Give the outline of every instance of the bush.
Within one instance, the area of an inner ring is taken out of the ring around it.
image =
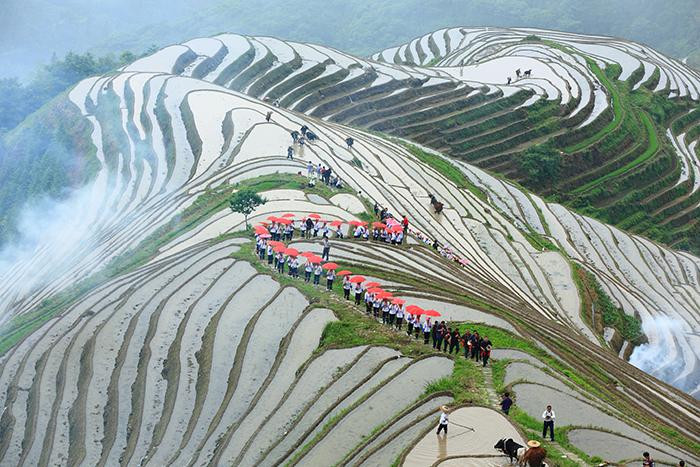
[[[527,149],[520,159],[520,167],[525,173],[530,184],[534,186],[543,186],[555,180],[560,172],[561,162],[561,157],[558,151],[551,147],[546,145],[534,147]]]

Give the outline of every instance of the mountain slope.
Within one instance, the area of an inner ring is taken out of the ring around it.
[[[227,35],[228,47],[258,44],[230,58],[206,39],[168,48],[116,74],[84,80],[67,96],[90,124],[100,171],[73,202],[82,227],[67,237],[47,235],[37,247],[4,271],[0,283],[0,307],[7,318],[1,338],[15,344],[0,358],[0,397],[3,402],[0,454],[4,463],[204,464],[209,462],[273,465],[281,459],[302,464],[352,463],[355,454],[384,433],[418,427],[390,451],[406,453],[430,426],[420,424],[439,404],[459,397],[453,386],[448,394],[439,385],[465,363],[391,333],[387,341],[404,355],[376,344],[381,326],[330,294],[269,271],[254,258],[248,239],[240,238],[245,219],[225,206],[229,193],[249,183],[269,200],[251,215],[251,223],[292,211],[298,218],[315,211],[329,219],[349,220],[376,202],[410,218],[414,235],[405,247],[334,239],[331,253],[343,265],[382,282],[399,297],[439,310],[453,323],[485,323],[490,334],[527,351],[554,383],[531,371],[519,378],[514,365],[501,383],[512,387],[525,416],[537,416],[544,394],[576,413],[590,413],[594,419],[565,419],[575,447],[591,457],[598,454],[600,437],[626,436],[673,457],[698,458],[700,408],[694,398],[700,386],[698,323],[700,259],[579,215],[460,161],[453,166],[444,158],[331,120],[356,101],[330,94],[355,88],[371,96],[374,90],[398,95],[411,90],[416,76],[454,85],[453,90],[502,102],[506,92],[499,85],[473,87],[431,72],[357,61],[334,51],[312,49],[343,64],[328,72],[339,84],[322,95],[303,92],[289,107],[298,108],[307,97],[307,111],[325,119],[278,107],[207,81],[227,69],[232,83],[258,95],[290,82],[290,67],[302,74],[320,62],[295,60],[295,49],[310,46]],[[623,313],[640,318],[648,343],[642,345],[590,321],[589,301],[578,292],[577,267],[588,272]],[[305,193],[303,176],[307,161],[332,167],[350,189],[340,198],[334,193]],[[123,258],[138,258],[65,305],[36,316],[45,303],[82,279],[87,280]],[[291,131],[308,124],[320,139],[297,149],[297,159],[285,158]],[[448,260],[417,240],[419,233],[450,247],[463,263]],[[349,329],[354,343],[333,342],[335,320]],[[428,201],[431,192],[445,204],[443,214],[435,216]],[[264,43],[285,50],[287,61],[275,60]],[[547,89],[522,83],[529,97],[547,94]],[[294,240],[300,250],[319,250],[317,241]],[[292,84],[279,90],[282,102],[295,91]],[[636,358],[645,373],[617,356]],[[350,150],[344,141],[349,135],[356,141]],[[296,85],[314,81],[306,73]],[[387,87],[367,86],[381,78]]]

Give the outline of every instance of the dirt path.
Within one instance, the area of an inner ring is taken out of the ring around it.
[[[494,387],[492,370],[490,366],[487,366],[483,368],[485,386],[489,397],[489,402],[492,408],[496,410],[500,410],[500,397]],[[553,442],[546,441],[542,443],[546,449],[548,445],[554,446],[558,451],[562,453],[562,458],[567,459],[580,465],[588,465],[579,456],[565,448],[555,441]],[[536,433],[532,430],[521,427],[526,435],[535,437]],[[550,461],[556,462],[557,458],[550,458]]]

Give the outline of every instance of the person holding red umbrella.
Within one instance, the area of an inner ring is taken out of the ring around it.
[[[274,249],[272,244],[268,241],[267,248],[267,261],[269,266],[272,267],[272,265],[274,258]]]
[[[293,257],[290,263],[290,274],[293,278],[297,279],[299,276],[298,270],[300,264],[298,258],[294,257]]]
[[[349,277],[345,274],[343,277],[343,282],[342,284],[344,296],[345,299],[348,300],[350,299],[350,291],[352,287],[352,285],[349,281]]]
[[[359,306],[362,299],[363,288],[360,282],[356,282],[354,286],[355,301],[355,305]]]
[[[365,294],[366,315],[371,315],[374,301],[374,295],[366,289]]]
[[[396,326],[397,330],[401,331],[404,314],[403,309],[403,305],[397,302],[394,306],[396,307]]]
[[[278,273],[283,274],[284,274],[285,265],[286,259],[284,254],[281,250],[278,254]]]
[[[374,316],[376,320],[379,316],[381,305],[382,300],[377,296],[379,294],[375,294],[373,302],[373,316]]]
[[[397,310],[396,309],[396,305],[389,303],[388,302],[389,310],[389,325],[393,327],[396,320],[396,314]]]
[[[407,327],[407,334],[409,337],[411,336],[413,331],[414,319],[411,313],[407,310],[405,314],[405,316]]]

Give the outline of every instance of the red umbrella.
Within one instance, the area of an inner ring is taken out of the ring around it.
[[[260,238],[265,239],[271,238],[271,234],[267,233],[263,233],[259,235]]]
[[[312,219],[319,219],[322,217],[318,214],[317,214],[313,213],[315,214],[310,214],[308,217]]]
[[[370,282],[364,285],[368,288],[378,287],[381,285],[377,282]]]
[[[351,275],[352,273],[351,271],[347,270],[343,270],[341,271],[336,273],[336,275],[341,276]]]
[[[286,248],[282,243],[282,245],[278,245],[274,247],[274,251],[278,253],[283,252],[287,249]]]
[[[285,246],[283,242],[279,241],[269,241],[268,244],[273,246],[274,247],[280,246],[284,247]]]
[[[293,223],[294,222],[290,219],[286,218],[279,218],[278,221],[278,223],[286,225],[289,225]]]
[[[366,226],[367,224],[367,222],[356,220],[352,220],[354,221],[350,221],[349,224],[356,227],[362,226]]]
[[[307,259],[309,263],[315,264],[320,263],[322,260],[322,258],[316,255],[310,255],[312,256],[307,256]]]
[[[381,222],[374,222],[373,221],[372,226],[376,228],[385,229],[387,225]]]
[[[394,298],[392,301],[393,304],[404,305],[406,301],[404,299],[398,298]]]
[[[338,266],[337,264],[332,262],[328,262],[321,267],[324,269],[329,270],[333,270],[337,268]]]
[[[294,257],[298,256],[299,254],[298,250],[293,248],[287,248],[284,250],[284,254]]]
[[[390,228],[389,227],[389,232],[394,233],[404,232],[403,231],[403,227],[400,225],[395,225]]]
[[[425,310],[424,315],[433,317],[437,317],[441,316],[441,312],[440,314],[438,311],[431,309],[429,310]]]
[[[368,292],[373,293],[379,293],[384,292],[384,290],[380,288],[376,287],[372,288],[368,288]]]
[[[267,217],[267,221],[268,220],[272,222],[278,222],[279,218],[275,216],[271,216]]]
[[[410,305],[406,307],[406,311],[414,315],[419,315],[424,313],[424,310],[420,307],[416,305]]]
[[[386,292],[386,291],[376,294],[377,298],[382,299],[393,298],[393,294],[391,292]]]
[[[336,220],[333,221],[329,223],[331,224],[328,224],[332,227],[338,227],[344,223],[344,221]]]
[[[295,217],[295,214],[291,213],[287,213],[282,216],[284,218],[291,218]]]
[[[300,253],[300,256],[305,257],[309,257],[314,256],[316,255],[312,252],[308,251],[306,252]]]
[[[361,276],[358,275],[351,278],[348,280],[352,283],[361,283],[365,281],[365,277]]]

